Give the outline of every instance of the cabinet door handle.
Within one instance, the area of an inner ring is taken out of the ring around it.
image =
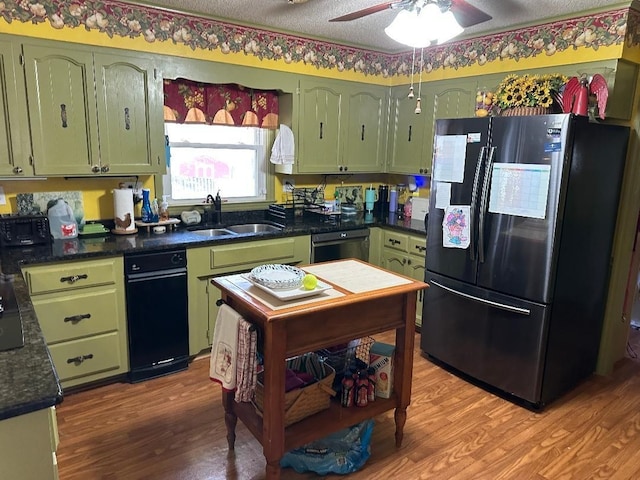
[[[322,139],[323,139],[323,122],[320,122],[319,127],[319,138]]]
[[[412,127],[413,126],[409,125],[408,134],[408,141],[411,142],[412,132]]]
[[[76,324],[82,320],[91,318],[91,314],[87,313],[88,314],[80,314],[64,318],[64,322],[71,322],[72,324]]]
[[[101,173],[107,173],[111,170],[110,169],[109,165],[102,165],[100,169]]]
[[[85,274],[80,274],[82,275],[74,275],[66,277],[61,277],[60,280],[61,283],[67,282],[72,284],[82,279],[87,279],[89,275]]]
[[[130,120],[129,109],[130,108],[126,107],[124,109],[124,122],[125,128],[126,130],[130,130],[131,126],[130,125]]]
[[[22,167],[16,166],[15,168],[14,166],[13,173],[16,174],[22,174],[23,172],[23,171]]]
[[[365,131],[365,127],[364,123],[361,127],[361,141],[364,141]]]
[[[68,124],[67,123],[67,117],[66,106],[65,104],[61,104],[60,106],[61,112],[61,120],[62,128],[67,128]]]
[[[81,355],[76,357],[70,358],[67,359],[67,364],[69,364],[73,363],[77,365],[78,365],[82,363],[86,360],[91,359],[93,358],[93,354],[88,354],[86,355]]]

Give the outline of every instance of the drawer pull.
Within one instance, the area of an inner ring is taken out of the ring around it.
[[[89,275],[85,274],[80,274],[82,275],[74,275],[66,277],[61,277],[60,280],[61,283],[67,282],[72,284],[82,279],[87,279]]]
[[[415,247],[419,252],[423,252],[426,251],[426,247],[424,246],[416,245]]]
[[[72,358],[67,359],[67,364],[69,364],[73,363],[77,365],[81,364],[86,360],[91,359],[93,358],[93,354],[89,354],[87,355],[82,355]]]
[[[394,239],[390,239],[388,240],[391,245],[397,245],[401,243],[401,241],[399,240]]]
[[[80,315],[76,315],[64,318],[64,322],[71,322],[72,324],[76,324],[82,320],[91,318],[91,314],[78,314]]]

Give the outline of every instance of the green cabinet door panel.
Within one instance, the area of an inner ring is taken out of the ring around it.
[[[390,158],[389,173],[419,174],[422,163],[423,147],[425,136],[425,125],[429,118],[423,113],[416,114],[417,95],[412,99],[408,98],[408,88],[404,86],[392,88],[391,96],[389,140],[389,154]],[[424,108],[426,98],[422,94],[422,108]]]
[[[160,151],[156,146],[163,146],[162,80],[151,63],[140,59],[131,59],[117,55],[95,54],[96,92],[100,141],[100,159],[101,173],[121,173],[126,174],[159,173],[159,168],[164,166],[164,148]]]
[[[340,142],[341,125],[340,125],[343,94],[328,86],[320,85],[307,85],[303,83],[301,87],[299,109],[300,107],[298,137],[298,173],[338,173],[341,160],[340,155],[341,151]]]
[[[385,160],[384,155],[386,119],[387,115],[385,90],[372,86],[367,91],[349,92],[348,97],[348,116],[344,141],[345,148],[342,157],[343,170],[350,173],[369,172],[379,172],[383,170]]]
[[[36,173],[41,175],[70,174],[86,175],[91,173],[92,167],[99,165],[99,156],[97,118],[94,90],[93,59],[92,53],[47,47],[24,45],[26,82],[33,152]]]
[[[29,159],[30,153],[28,127],[26,94],[19,61],[20,51],[19,46],[3,38],[0,41],[0,176],[23,177],[34,175]]]

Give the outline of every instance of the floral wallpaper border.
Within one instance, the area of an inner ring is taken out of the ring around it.
[[[109,0],[97,1],[39,0],[0,0],[0,14],[7,23],[20,22],[37,24],[47,22],[55,29],[83,27],[87,30],[97,30],[112,38],[116,36],[132,38],[142,37],[150,43],[171,41],[175,44],[184,44],[192,49],[217,50],[224,54],[241,53],[259,58],[283,61],[288,64],[300,62],[320,68],[388,77],[410,74],[412,63],[417,72],[423,63],[426,73],[440,69],[459,68],[507,59],[519,60],[540,55],[552,56],[558,52],[572,49],[587,48],[595,50],[603,46],[622,45],[626,38],[627,46],[638,46],[640,42],[640,13],[632,9],[623,9],[506,32],[427,48],[422,59],[411,52],[389,54],[226,23],[212,19]]]

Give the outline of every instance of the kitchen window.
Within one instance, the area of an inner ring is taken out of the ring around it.
[[[268,157],[275,137],[275,131],[261,128],[200,124],[179,124],[166,122],[165,129],[168,145],[168,158],[167,173],[163,177],[163,192],[168,195],[172,205],[201,204],[209,194],[215,196],[217,192],[229,203],[239,203],[267,201],[267,184],[270,178]]]
[[[235,84],[209,84],[180,78],[175,80],[167,79],[163,80],[165,132],[167,145],[167,173],[163,177],[163,191],[173,205],[201,204],[210,195],[216,196],[217,192],[228,203],[265,202],[273,192],[274,177],[270,173],[268,159],[278,123],[279,100],[277,91],[258,90]]]

